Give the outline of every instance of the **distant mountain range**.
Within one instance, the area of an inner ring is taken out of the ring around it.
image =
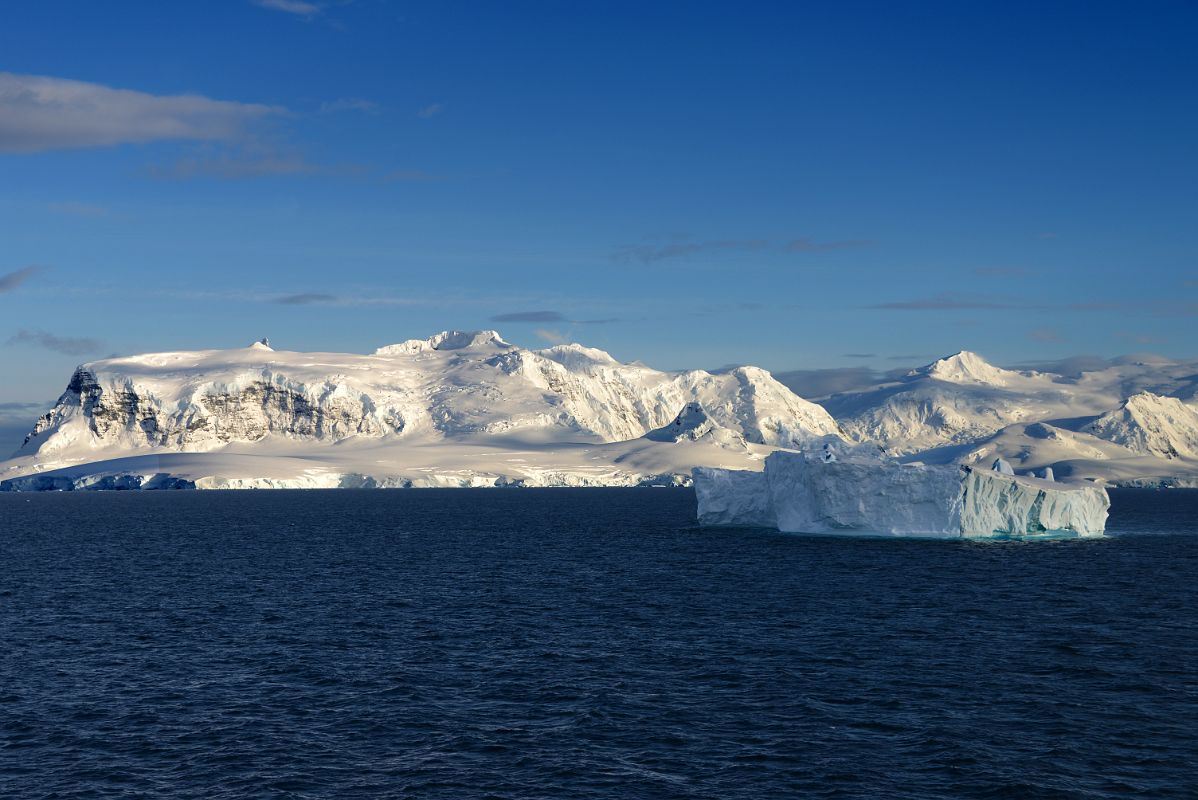
[[[978,464],[1002,455],[1019,469],[1038,470],[1051,466],[1058,477],[1099,478],[1115,483],[1198,484],[1198,364],[1157,359],[1123,360],[1071,375],[1002,369],[965,350],[869,388],[818,398],[852,441],[871,441],[908,460]]]
[[[243,349],[149,354],[80,365],[57,403],[40,419],[12,460],[0,464],[5,488],[562,485],[682,484],[693,466],[759,469],[763,457],[776,448],[802,449],[831,436],[872,443],[909,461],[978,463],[1002,456],[1024,471],[1052,467],[1058,477],[1156,485],[1198,485],[1198,365],[1161,360],[1120,363],[1071,375],[1001,369],[966,351],[860,390],[805,401],[762,369],[744,366],[725,372],[663,372],[576,344],[533,350],[513,346],[493,331],[447,332],[380,348],[370,355],[275,351],[261,341]]]

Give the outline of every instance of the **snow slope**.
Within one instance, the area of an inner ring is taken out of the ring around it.
[[[744,366],[724,373],[658,371],[576,343],[535,350],[513,346],[493,331],[449,331],[385,346],[368,355],[275,351],[262,341],[240,349],[159,353],[81,364],[57,403],[43,416],[13,459],[0,464],[0,480],[40,473],[85,483],[99,474],[115,480],[122,466],[137,467],[137,481],[158,480],[154,459],[174,454],[169,474],[212,485],[457,485],[518,483],[541,485],[668,483],[698,466],[761,470],[761,460],[776,448],[802,449],[829,436],[875,445],[909,462],[985,466],[1002,457],[1021,475],[1050,468],[1061,478],[1104,480],[1115,484],[1198,486],[1198,364],[1142,356],[1095,363],[1085,371],[1012,370],[994,366],[973,352],[959,352],[862,391],[822,397],[819,405],[801,399],[763,370]]]
[[[1198,409],[1183,403],[1177,398],[1159,396],[1146,391],[1130,397],[1116,409],[1106,413],[1084,427],[1084,431],[1102,439],[1121,445],[1134,452],[1169,459],[1198,458]]]
[[[404,485],[461,485],[518,482],[540,485],[653,482],[701,464],[754,464],[775,447],[794,447],[840,431],[825,409],[798,397],[763,370],[746,366],[721,375],[702,371],[666,372],[619,362],[603,351],[572,344],[534,351],[512,346],[493,331],[449,332],[387,346],[369,355],[275,351],[262,342],[243,349],[150,354],[81,364],[53,409],[43,416],[13,459],[0,467],[0,479],[61,471],[74,482],[129,466],[146,480],[156,474],[138,457],[209,453],[212,458],[175,459],[171,473],[190,480],[291,481],[297,485],[341,485],[344,481]]]
[[[838,394],[820,400],[854,441],[876,441],[892,453],[926,463],[987,465],[998,456],[1010,461],[1019,473],[1051,467],[1060,475],[1108,480],[1115,483],[1154,485],[1198,485],[1198,364],[1154,358],[1121,359],[1094,370],[1069,375],[998,368],[974,353],[960,352],[914,370],[897,380],[883,383],[864,391]]]

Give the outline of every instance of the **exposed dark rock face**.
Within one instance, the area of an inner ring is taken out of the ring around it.
[[[236,441],[255,442],[271,434],[335,441],[355,435],[376,436],[403,431],[406,421],[396,413],[378,414],[370,397],[337,392],[335,386],[324,386],[319,394],[264,381],[254,382],[235,392],[212,390],[198,392],[190,402],[167,407],[157,398],[129,383],[105,388],[90,371],[82,368],[75,371],[67,388],[52,411],[43,416],[25,440],[25,445],[77,409],[83,413],[94,436],[106,440],[124,439],[132,444],[177,448],[192,446],[216,446]]]

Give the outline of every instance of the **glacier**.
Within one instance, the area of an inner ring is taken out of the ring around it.
[[[962,463],[982,469],[1001,457],[1018,473],[1053,471],[1059,478],[1097,480],[1116,486],[1198,486],[1198,362],[1139,355],[1110,359],[1072,359],[1037,370],[1004,369],[990,364],[977,353],[962,351],[899,375],[882,376],[878,383],[855,390],[808,397],[828,408],[849,440],[876,443],[892,454],[909,461],[944,464]]]
[[[696,469],[692,474],[696,494],[698,522],[706,526],[772,527],[784,532],[823,534],[862,534],[946,538],[1102,537],[1110,503],[1106,490],[1095,484],[1069,484],[958,465],[904,464],[881,455],[861,454],[836,455],[837,447],[827,443],[823,449],[800,452],[778,450],[765,459],[763,472]]]
[[[698,370],[670,372],[618,361],[604,351],[572,343],[532,351],[507,342],[495,331],[446,331],[381,347],[369,354],[292,352],[273,348],[266,339],[235,349],[156,353],[88,362],[77,367],[55,405],[39,419],[13,458],[0,464],[0,488],[21,490],[107,488],[265,488],[688,485],[693,466],[757,469],[771,451],[839,434],[839,426],[824,409],[797,396],[762,369],[746,366],[715,373]]]

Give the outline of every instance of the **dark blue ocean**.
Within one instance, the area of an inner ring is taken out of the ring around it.
[[[7,798],[197,797],[628,798],[1198,798],[1198,491],[1117,491],[1107,540],[985,543],[825,538],[693,527],[694,495],[683,489],[0,494],[0,796]]]

